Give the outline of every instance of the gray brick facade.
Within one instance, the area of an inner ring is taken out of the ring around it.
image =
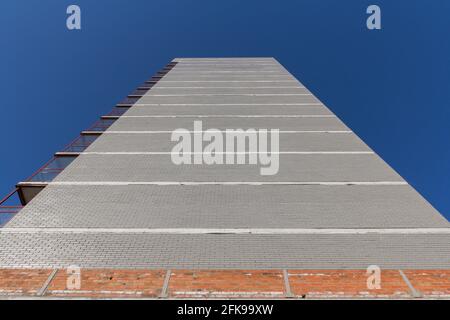
[[[273,58],[179,59],[173,60],[179,63],[59,175],[0,231],[0,267],[53,268],[76,264],[83,268],[127,268],[294,269],[359,269],[374,264],[384,268],[448,269],[450,265],[450,223],[363,142],[338,118]],[[260,176],[259,165],[174,165],[169,154],[175,143],[170,140],[172,130],[182,128],[193,130],[193,120],[202,120],[204,129],[280,129],[280,155],[278,175]],[[234,232],[242,229],[273,230],[265,234]],[[309,232],[282,233],[285,229],[304,230]],[[202,234],[206,229],[230,231]],[[177,230],[195,230],[178,235]],[[358,233],[363,229],[373,229],[373,232]],[[349,230],[342,234],[334,230]]]

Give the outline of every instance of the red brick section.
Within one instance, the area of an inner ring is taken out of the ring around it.
[[[0,296],[8,295],[18,295],[22,296],[35,295],[40,289],[47,279],[51,273],[51,270],[31,269],[0,269]]]
[[[170,298],[287,298],[282,270],[172,270],[167,293]],[[385,298],[389,299],[404,298],[411,298],[410,290],[398,270],[381,270],[381,289],[367,289],[367,276],[365,270],[288,270],[290,289],[295,298]],[[166,270],[81,269],[81,287],[77,289],[66,288],[68,275],[65,270],[59,270],[45,291],[45,297],[125,298],[161,298]],[[31,269],[0,269],[0,297],[21,296],[36,296],[51,274],[53,270]],[[403,270],[414,288],[423,294],[423,298],[450,298],[450,270]]]
[[[292,292],[295,296],[305,298],[406,298],[410,297],[408,288],[397,270],[381,270],[381,276],[380,289],[368,289],[366,270],[289,270],[289,280]]]
[[[65,270],[59,270],[55,277],[48,288],[45,296],[70,297],[116,298],[125,298],[156,297],[160,295],[163,284],[165,273],[163,270],[118,270],[84,269],[81,272],[80,289],[71,289],[67,288],[67,283],[68,275]]]
[[[215,298],[221,297],[232,298],[279,298],[284,296],[284,289],[283,274],[281,270],[174,270],[171,274],[169,285],[169,297],[184,298],[182,297]]]
[[[450,270],[403,270],[404,273],[408,278],[414,288],[422,294],[424,298],[450,298]]]

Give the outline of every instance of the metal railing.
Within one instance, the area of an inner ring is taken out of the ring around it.
[[[51,181],[73,161],[78,155],[78,153],[82,152],[93,143],[102,132],[106,130],[138,100],[143,95],[149,90],[178,63],[172,62],[165,67],[139,87],[134,92],[115,107],[108,114],[97,121],[79,136],[62,149],[61,153],[55,154],[52,158],[29,177],[21,183],[19,183],[17,188],[0,201],[0,228],[23,208],[23,204],[27,203],[24,199],[22,189],[26,187],[26,182],[33,183],[36,188],[36,183],[42,182],[44,186],[38,186],[42,188]]]
[[[0,227],[2,227],[16,214],[24,207],[20,204],[20,200],[18,194],[18,190],[17,188],[11,192],[4,198],[0,200]]]

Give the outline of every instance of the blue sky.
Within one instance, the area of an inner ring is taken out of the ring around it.
[[[0,4],[0,34],[2,42],[0,53],[0,76],[1,104],[0,135],[2,139],[2,154],[0,158],[0,194],[5,194],[19,181],[27,177],[101,115],[106,113],[120,100],[174,57],[231,56],[274,56],[444,215],[450,219],[450,0],[413,0],[379,1],[351,0],[242,1],[178,0],[95,0],[43,0],[39,1],[2,0]],[[369,31],[366,27],[366,7],[371,4],[380,5],[382,12],[382,31]],[[80,5],[82,12],[82,31],[66,30],[66,7],[71,4]]]

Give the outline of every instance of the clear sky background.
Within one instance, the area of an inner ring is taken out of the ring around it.
[[[237,0],[42,0],[38,1],[2,0],[0,4],[0,80],[1,100],[0,135],[2,143],[0,161],[0,195],[6,194],[18,182],[31,174],[66,144],[145,80],[175,57],[244,56],[273,56],[316,95],[372,148],[443,214],[450,220],[450,0],[297,0],[293,1]],[[66,27],[66,7],[71,4],[80,5],[82,12],[82,31],[69,31]],[[382,12],[382,31],[369,31],[366,27],[366,7],[371,4],[380,5]]]

